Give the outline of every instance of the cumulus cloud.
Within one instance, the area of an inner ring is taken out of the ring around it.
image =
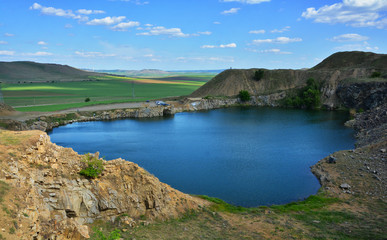
[[[239,8],[231,8],[231,9],[223,11],[222,13],[221,11],[221,14],[226,15],[235,14],[241,9]]]
[[[12,37],[16,35],[9,33],[5,33],[4,36],[8,37]]]
[[[282,37],[278,37],[274,39],[259,39],[253,40],[253,44],[271,43],[278,44],[285,44],[295,42],[299,42],[303,40],[300,38],[296,38]]]
[[[9,43],[5,41],[0,41],[0,45],[4,45]]]
[[[167,35],[171,37],[187,37],[191,35],[183,33],[181,29],[179,28],[166,28],[162,26],[155,26],[157,27],[152,27],[147,29],[147,32],[137,33],[137,35],[151,36],[160,35]]]
[[[216,25],[222,24],[220,22],[216,21],[214,22],[212,23]]]
[[[91,58],[102,57],[113,57],[117,55],[113,54],[107,54],[99,52],[86,52],[76,51],[75,54],[81,57]]]
[[[287,26],[281,29],[275,29],[270,32],[272,33],[282,33],[290,30],[290,26]]]
[[[213,45],[204,45],[200,47],[203,48],[211,48],[209,49],[216,48],[235,48],[238,46],[234,43],[230,43],[230,44]]]
[[[349,34],[344,34],[337,36],[334,37],[330,40],[338,42],[357,41],[365,41],[369,39],[369,37],[360,35],[358,34],[351,33]]]
[[[74,27],[70,24],[67,24],[63,27],[67,28],[71,28]]]
[[[238,2],[248,4],[258,4],[264,2],[269,2],[272,0],[221,0],[221,2]]]
[[[86,15],[95,14],[104,14],[105,12],[106,11],[98,10],[90,10],[84,9],[80,9],[76,11],[77,13]]]
[[[117,31],[127,31],[128,28],[135,27],[140,25],[140,23],[135,21],[130,21],[128,22],[122,22],[112,27],[112,30]]]
[[[59,8],[47,7],[41,5],[37,3],[34,3],[30,8],[30,10],[39,10],[42,14],[46,15],[50,15],[55,16],[64,17],[86,21],[88,20],[88,17],[77,14],[73,14],[75,13],[71,10],[64,10]]]
[[[11,56],[12,56],[16,53],[13,51],[1,50],[3,51],[1,51],[0,49],[0,55]]]
[[[252,30],[248,32],[251,34],[263,34],[267,31],[263,30]]]
[[[341,2],[330,5],[326,5],[317,9],[313,7],[308,8],[302,13],[302,17],[306,19],[312,19],[316,22],[321,23],[331,23],[329,24],[343,23],[355,27],[374,27],[382,29],[387,29],[387,21],[386,14],[384,13],[387,9],[387,0],[344,0]]]
[[[36,44],[41,45],[47,45],[47,43],[43,41],[40,41]]]
[[[117,17],[113,16],[115,17],[107,17],[99,19],[94,19],[86,23],[88,25],[110,25],[117,24],[121,22],[126,18],[125,16],[121,16]]]

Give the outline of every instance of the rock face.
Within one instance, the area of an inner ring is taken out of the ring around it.
[[[191,97],[222,96],[236,96],[242,90],[247,90],[251,95],[260,96],[264,96],[280,92],[284,92],[306,86],[307,79],[313,78],[321,85],[320,90],[322,94],[321,99],[322,104],[328,108],[349,107],[353,105],[367,109],[371,107],[368,101],[376,102],[368,98],[385,99],[385,86],[387,75],[387,54],[379,54],[359,52],[343,52],[334,54],[312,69],[302,70],[278,69],[280,70],[254,69],[232,69],[222,72],[200,88],[191,94]],[[352,102],[346,101],[351,94],[354,94],[350,97],[356,97],[357,88],[364,93],[367,89],[371,94],[359,97],[365,99],[356,99]],[[371,77],[374,72],[381,74],[377,81],[382,81],[382,83],[373,83]],[[264,73],[262,79],[258,80],[254,77],[256,70],[263,70]],[[367,79],[367,82],[357,84],[358,79],[362,80]],[[383,87],[382,91],[378,87]]]
[[[17,187],[21,198],[25,200],[26,207],[20,211],[29,217],[30,231],[24,232],[26,239],[62,239],[84,237],[88,237],[88,229],[86,225],[98,219],[106,221],[113,221],[119,216],[124,214],[134,221],[142,216],[149,220],[174,218],[188,210],[199,208],[203,201],[182,193],[161,182],[136,164],[120,159],[104,161],[104,170],[101,177],[94,179],[88,179],[78,174],[82,166],[82,157],[71,149],[60,147],[50,142],[49,138],[44,132],[38,131],[10,132],[4,130],[1,135],[6,139],[10,136],[22,137],[25,143],[18,155],[1,162],[2,171],[0,175],[0,179],[13,186]],[[0,145],[6,152],[9,147]],[[99,157],[97,152],[94,157]],[[69,238],[66,233],[71,233]]]

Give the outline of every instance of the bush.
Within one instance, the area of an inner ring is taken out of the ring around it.
[[[297,96],[296,96],[292,98],[288,98],[284,99],[284,105],[289,107],[306,108],[312,109],[313,108],[317,108],[319,107],[321,103],[320,104],[321,93],[319,89],[320,88],[318,83],[312,78],[311,78],[307,80],[307,86],[301,90],[300,91]]]
[[[377,78],[381,77],[381,73],[379,72],[374,72],[371,74],[371,78]]]
[[[88,96],[85,100],[85,102],[90,102],[91,101],[89,97]]]
[[[255,75],[254,76],[255,80],[257,80],[258,81],[262,79],[264,75],[264,71],[261,69],[257,70],[259,71],[255,71]]]
[[[79,173],[84,176],[90,178],[96,178],[101,174],[104,169],[103,164],[103,160],[96,157],[88,153],[88,154],[85,155],[84,159],[82,159],[82,163],[83,162],[85,166],[84,167]]]
[[[239,97],[242,102],[249,101],[251,98],[249,92],[245,90],[241,90],[239,93],[238,97]]]

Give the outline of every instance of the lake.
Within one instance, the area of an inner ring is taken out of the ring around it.
[[[98,152],[107,159],[121,158],[137,163],[162,181],[185,193],[207,195],[220,198],[232,204],[248,207],[263,205],[282,204],[297,200],[301,200],[317,192],[320,186],[318,181],[309,168],[321,159],[338,150],[350,149],[354,147],[354,131],[342,125],[348,118],[348,113],[329,111],[311,111],[291,109],[257,108],[230,108],[199,112],[180,113],[168,118],[134,119],[75,123],[53,129],[49,134],[53,142],[61,146],[70,147],[81,154]]]

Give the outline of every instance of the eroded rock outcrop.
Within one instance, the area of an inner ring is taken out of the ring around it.
[[[66,239],[89,238],[89,231],[86,225],[98,219],[105,221],[113,221],[119,216],[125,214],[134,222],[144,215],[150,221],[156,219],[167,219],[176,217],[190,209],[196,209],[203,204],[203,201],[182,193],[161,182],[155,177],[134,163],[119,159],[104,162],[105,169],[100,177],[96,179],[88,179],[78,174],[82,166],[82,157],[71,149],[58,146],[52,143],[46,133],[39,131],[31,131],[17,132],[1,131],[1,137],[5,139],[22,139],[23,143],[18,147],[20,151],[14,152],[8,156],[4,154],[11,149],[16,148],[2,141],[0,146],[4,152],[2,156],[6,161],[1,161],[2,169],[0,176],[0,180],[4,181],[12,187],[17,187],[19,196],[23,201],[24,207],[20,209],[18,214],[28,216],[28,232],[24,229],[21,236],[25,239]],[[99,157],[97,152],[94,157]]]

